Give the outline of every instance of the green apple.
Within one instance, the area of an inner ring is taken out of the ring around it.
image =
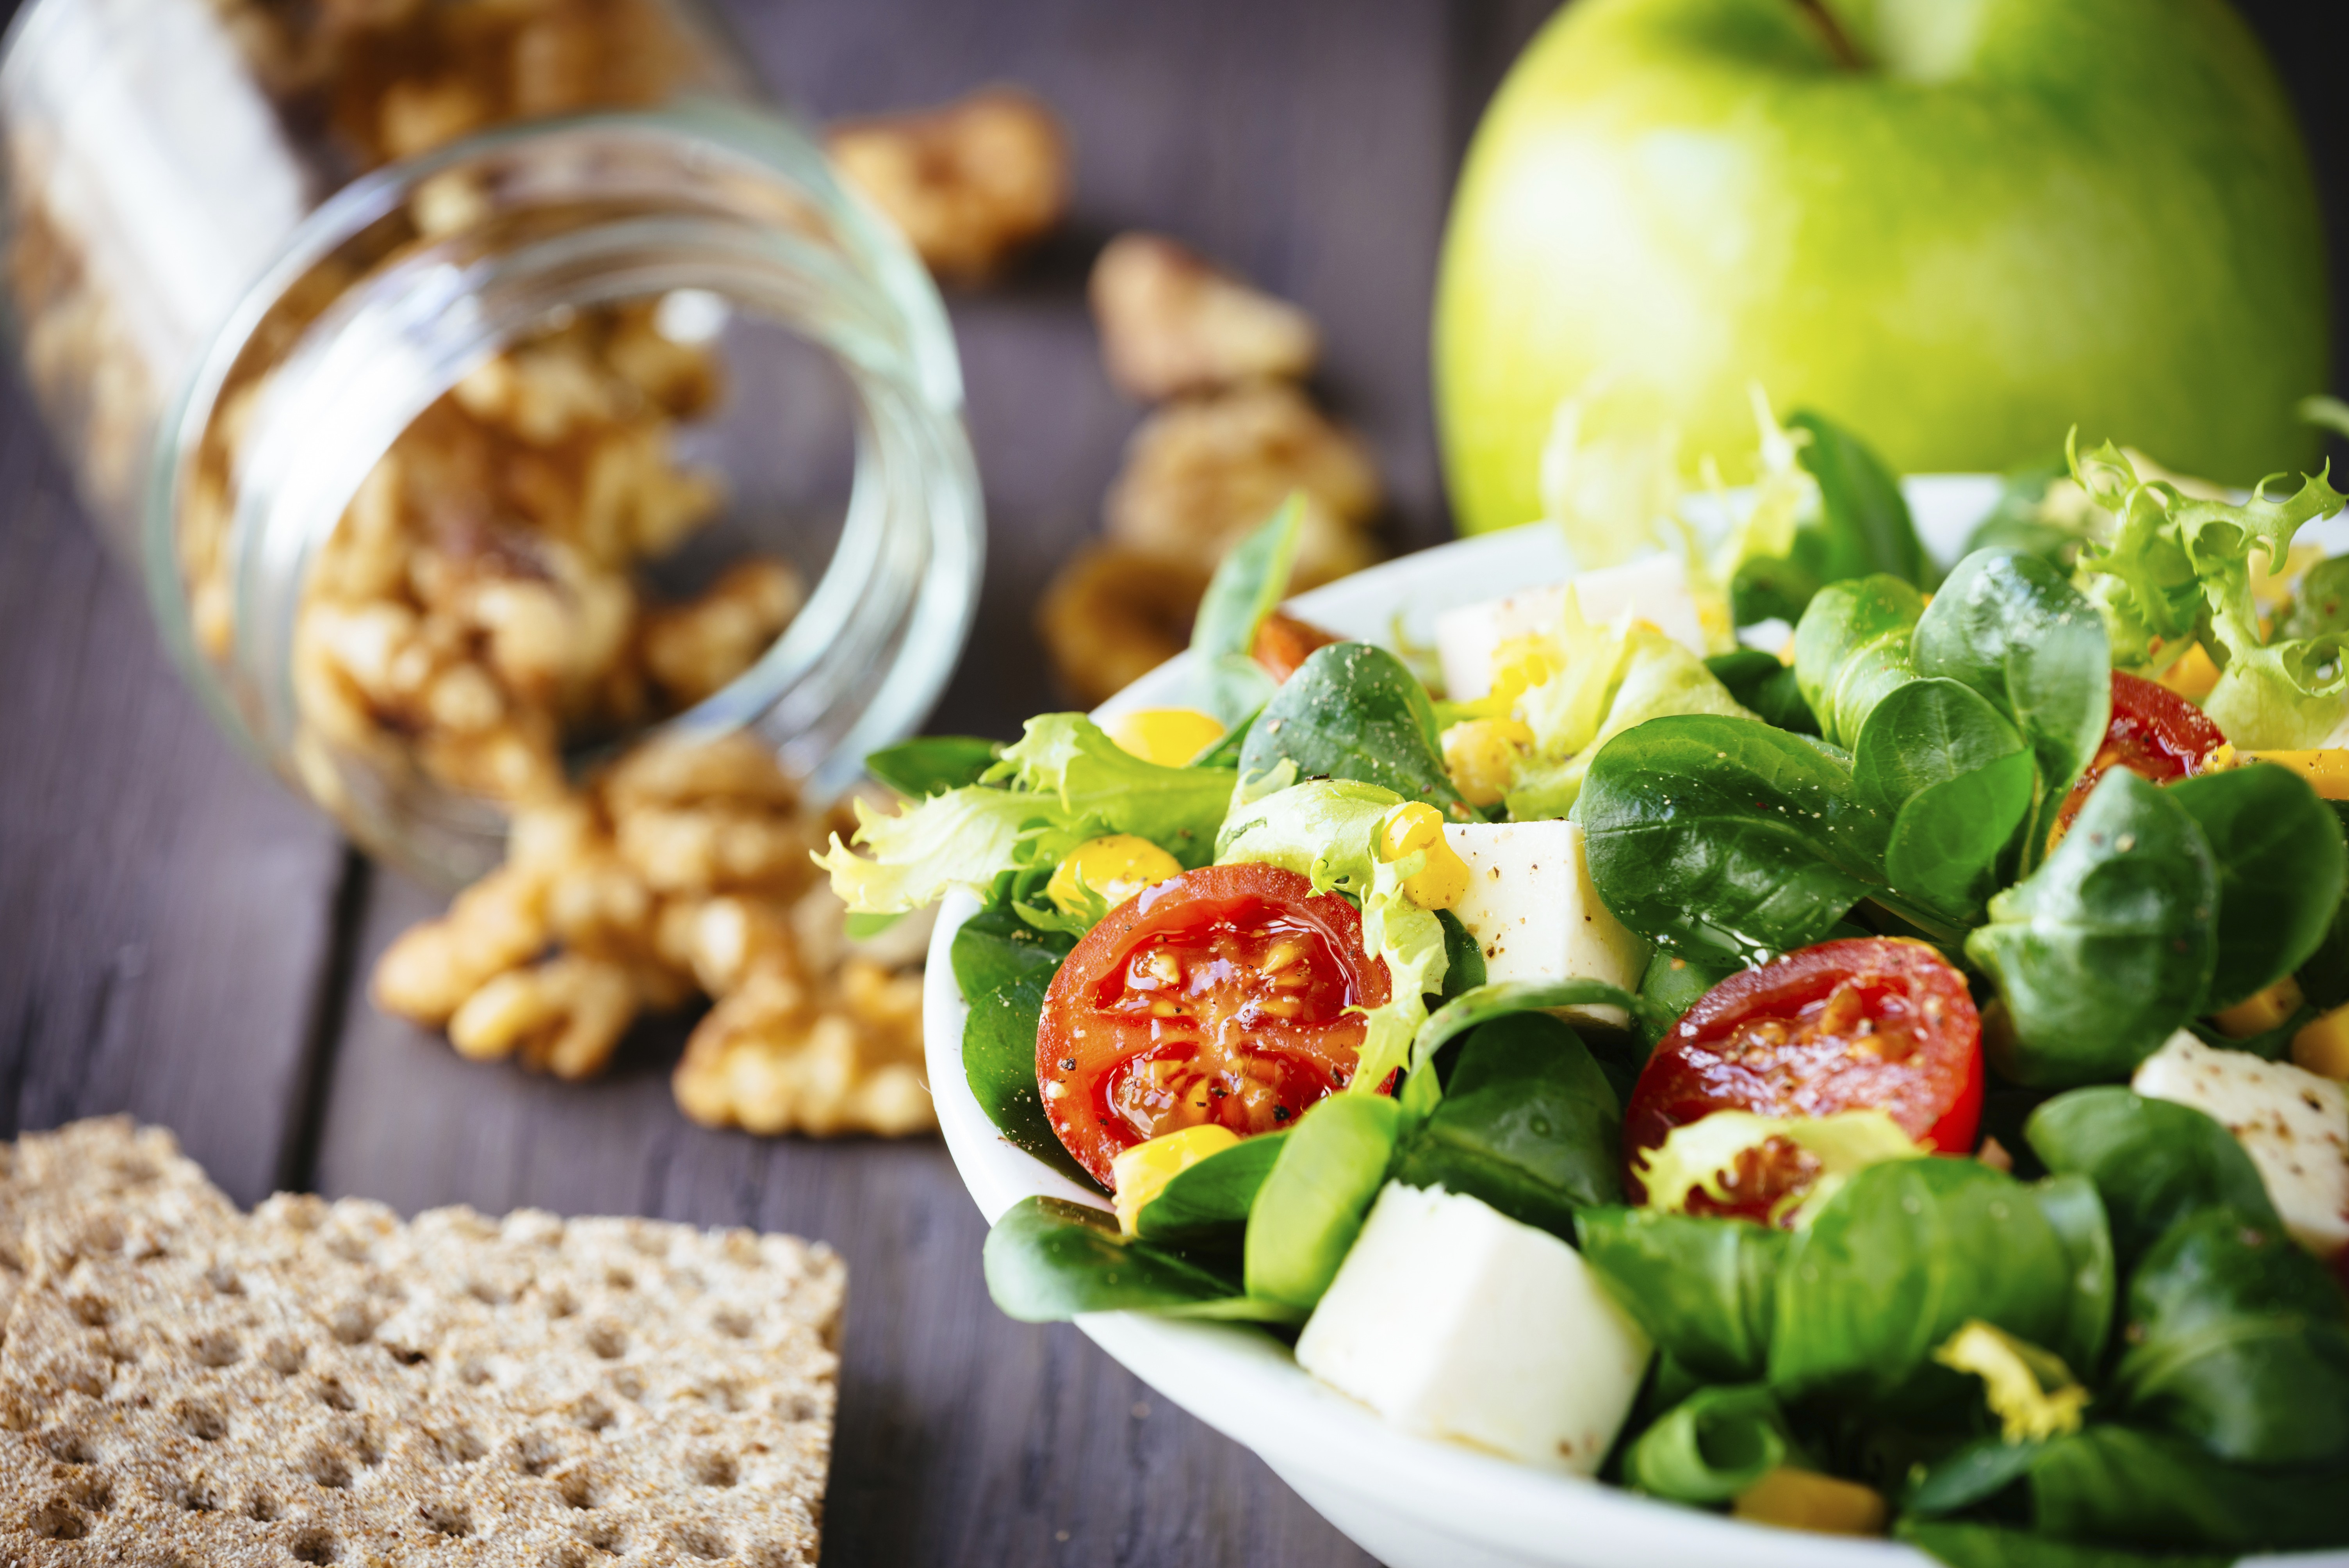
[[[2058,450],[2068,428],[2135,445],[2173,468],[2239,483],[2310,460],[2319,445],[2292,406],[2326,383],[2329,308],[2321,223],[2307,160],[2285,96],[2255,41],[2222,0],[1574,0],[1536,37],[1495,98],[1469,150],[1444,244],[1434,315],[1435,396],[1455,517],[1471,532],[1539,516],[1539,457],[1560,399],[1602,387],[1602,418],[1669,422],[1688,461],[1711,452],[1733,476],[1755,448],[1749,387],[1763,387],[1778,409],[1814,407],[1860,433],[1902,472],[2002,469]]]

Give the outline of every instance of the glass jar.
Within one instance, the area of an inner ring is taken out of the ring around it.
[[[222,727],[369,849],[437,882],[470,880],[497,859],[508,805],[557,789],[636,735],[752,728],[821,793],[844,786],[866,752],[912,730],[938,695],[970,627],[984,534],[949,325],[929,277],[889,228],[844,191],[811,138],[758,95],[719,27],[685,0],[34,0],[16,18],[0,67],[8,296],[24,369],[99,530],[143,578],[165,641]]]

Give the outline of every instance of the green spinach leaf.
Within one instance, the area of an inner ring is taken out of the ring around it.
[[[1705,659],[1706,667],[1740,704],[1774,727],[1802,734],[1818,735],[1819,723],[1805,702],[1793,666],[1771,654],[1754,649],[1741,649]]]
[[[1820,735],[1832,744],[1849,748],[1875,705],[1890,691],[1916,677],[1910,645],[1913,632],[1926,605],[1917,587],[1899,577],[1878,574],[1824,587],[1811,601],[1795,629],[1795,666],[1800,696],[1818,721]]]
[[[1572,1027],[1546,1013],[1516,1013],[1485,1024],[1467,1037],[1451,1070],[1441,1099],[1425,1117],[1405,1130],[1396,1148],[1391,1176],[1413,1187],[1436,1187],[1475,1197],[1512,1218],[1570,1239],[1578,1211],[1622,1202],[1619,1104],[1605,1076]]]
[[[2049,1346],[2084,1380],[2092,1380],[2102,1365],[2113,1325],[2118,1295],[2117,1262],[2106,1212],[2095,1182],[2084,1174],[2055,1175],[2033,1184],[2030,1191],[2064,1246],[2067,1260],[2068,1302],[2064,1327]]]
[[[1854,1174],[1795,1237],[1779,1274],[1767,1380],[1783,1398],[1838,1397],[1878,1409],[1920,1409],[1955,1401],[1959,1375],[1932,1362],[1932,1352],[1969,1320],[1978,1318],[2037,1345],[2056,1344],[2073,1320],[2075,1283],[2069,1249],[2027,1187],[1970,1160],[1917,1159],[1876,1164]]]
[[[1205,708],[1231,729],[1270,699],[1277,683],[1249,655],[1257,632],[1286,593],[1304,521],[1305,495],[1295,491],[1270,518],[1235,546],[1219,564],[1203,598],[1195,621],[1191,649],[1197,677],[1205,684]]]
[[[957,985],[967,1001],[976,1001],[1015,979],[1034,979],[1048,986],[1075,941],[1065,934],[1036,930],[1026,923],[1008,906],[990,906],[971,916],[957,932],[950,946],[950,960]]]
[[[2179,780],[2167,792],[2200,827],[2212,852],[2218,881],[2216,962],[2208,995],[2196,1013],[2222,1011],[2301,967],[2322,945],[2341,903],[2349,866],[2340,823],[2331,809],[2299,774],[2275,764],[2261,764]]]
[[[1136,1215],[1136,1238],[1145,1242],[1189,1247],[1203,1246],[1227,1248],[1237,1244],[1252,1204],[1289,1135],[1285,1130],[1247,1138],[1178,1172]]]
[[[914,799],[973,785],[999,761],[1005,748],[1002,743],[974,737],[916,737],[867,755],[866,770],[877,780]]]
[[[1952,1568],[2225,1568],[2234,1560],[2230,1555],[2142,1552],[2060,1540],[2035,1532],[1984,1523],[1925,1521],[1905,1517],[1896,1524],[1896,1535]]]
[[[1851,431],[1814,411],[1796,411],[1788,421],[1789,429],[1807,432],[1811,439],[1797,448],[1798,461],[1818,480],[1822,531],[1826,545],[1820,561],[1826,581],[1832,582],[1874,573],[1889,573],[1923,588],[1930,585],[1932,570],[1895,473]]]
[[[1672,1213],[1655,1210],[1614,1207],[1585,1210],[1576,1217],[1576,1237],[1586,1259],[1663,1352],[1702,1379],[1736,1383],[1760,1377],[1766,1368],[1776,1302],[1777,1276],[1791,1238],[1788,1233],[1737,1220]]]
[[[2014,727],[1976,691],[1953,680],[1920,677],[1886,694],[1862,727],[1854,750],[1853,780],[1855,798],[1893,820],[1885,854],[1885,874],[1895,891],[1961,924],[1971,923],[1995,885],[2009,846],[2033,805],[2035,773],[2032,756]]]
[[[1674,1023],[1708,991],[1734,970],[1729,966],[1702,964],[1660,948],[1651,954],[1640,987],[1640,996],[1648,1007],[1634,1017],[1643,1042],[1651,1050]]]
[[[2349,1468],[2264,1470],[2216,1462],[2206,1452],[2181,1439],[2116,1424],[2092,1423],[2079,1432],[2047,1443],[2031,1470],[2028,1484],[2037,1527],[2057,1537],[2172,1551],[2201,1549],[2228,1553],[2349,1546],[2349,1512],[2340,1502],[2349,1492]]]
[[[1574,815],[1584,829],[1587,861],[1600,899],[1628,927],[1672,952],[1714,967],[1737,968],[1820,940],[1862,897],[1885,892],[1883,856],[1891,820],[1854,799],[1848,765],[1818,743],[1751,720],[1709,716],[1674,716],[1652,720],[1610,740],[1593,762]]]
[[[1372,1094],[1337,1094],[1318,1103],[1291,1128],[1250,1207],[1244,1243],[1244,1274],[1249,1296],[1287,1305],[1302,1315],[1309,1313],[1337,1274],[1383,1182],[1401,1128],[1402,1109],[1392,1099]]]
[[[2237,1140],[2218,1121],[2195,1108],[2136,1095],[2122,1086],[2097,1086],[2062,1093],[2040,1106],[2025,1122],[2024,1138],[2051,1171],[2081,1175],[2093,1182],[2103,1203],[2118,1264],[2127,1268],[2177,1222],[2205,1208],[2230,1207],[2267,1228],[2280,1224],[2258,1171]]]
[[[1912,656],[1919,675],[1949,677],[1974,688],[2013,720],[2039,759],[2040,789],[2025,849],[2026,865],[2035,863],[2067,791],[2103,742],[2110,714],[2110,655],[2104,621],[2093,604],[2054,567],[2038,556],[2006,551],[1981,551],[1961,561],[1916,624]]]
[[[2349,1464],[2349,1306],[2323,1265],[2291,1241],[2282,1228],[2225,1207],[2201,1210],[2175,1224],[2146,1254],[2128,1281],[2123,1353],[2115,1368],[2112,1393],[2127,1417],[2188,1436],[2220,1460],[2260,1466]]]
[[[1099,1185],[1071,1156],[1050,1126],[1038,1089],[1037,1037],[1040,1010],[1050,978],[1029,975],[1008,979],[970,1005],[963,1038],[963,1063],[967,1080],[980,1107],[1006,1140],[1085,1187]]]
[[[1300,1323],[1305,1314],[1287,1305],[1247,1298],[1230,1277],[1158,1248],[1121,1236],[1113,1217],[1090,1206],[1038,1195],[1020,1201],[990,1229],[983,1249],[983,1266],[990,1295],[1005,1315],[1029,1322],[1065,1321],[1086,1312],[1140,1310],[1181,1316],[1278,1323]]]
[[[2012,1035],[1992,1037],[1993,1058],[2008,1078],[2027,1085],[2062,1086],[2124,1078],[2189,1017],[2206,994],[2216,954],[2217,875],[2208,843],[2191,817],[2163,789],[2125,769],[2115,769],[2099,783],[2060,845],[2033,876],[1990,901],[1990,922],[1966,938],[1966,954],[1992,975],[2004,1006]]]
[[[1442,760],[1433,710],[1425,689],[1394,655],[1363,643],[1338,643],[1317,650],[1265,706],[1249,732],[1239,763],[1244,779],[1269,775],[1284,759],[1294,764],[1299,779],[1330,778],[1374,783],[1411,800],[1426,800],[1459,822],[1483,820],[1455,790]]]
[[[1624,1479],[1634,1489],[1666,1500],[1702,1506],[1729,1502],[1783,1464],[1797,1449],[1782,1409],[1765,1385],[1749,1384],[1700,1388],[1658,1419],[1632,1445],[1625,1460]]]

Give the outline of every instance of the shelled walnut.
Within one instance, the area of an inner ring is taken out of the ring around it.
[[[1061,222],[1071,187],[1066,134],[1048,105],[1017,87],[988,88],[935,109],[840,122],[827,132],[827,149],[837,169],[897,226],[927,267],[942,281],[968,286],[998,277],[1019,253]]]
[[[761,744],[741,734],[706,743],[648,741],[626,753],[590,787],[517,811],[506,864],[459,896],[447,914],[405,932],[377,962],[373,995],[384,1009],[447,1032],[454,1048],[473,1059],[510,1058],[569,1079],[599,1073],[642,1010],[675,1007],[699,991],[717,1002],[692,1033],[673,1080],[679,1105],[697,1120],[763,1132],[908,1134],[936,1126],[921,1069],[920,979],[925,929],[912,922],[861,945],[843,936],[844,912],[813,866],[810,853],[854,823],[845,809],[814,810]]]
[[[1112,382],[1130,396],[1146,402],[1257,380],[1302,380],[1310,374],[1319,354],[1319,335],[1310,317],[1296,306],[1250,287],[1164,236],[1132,232],[1112,239],[1096,260],[1090,277],[1089,296],[1101,338],[1104,364]]]
[[[1268,518],[1292,490],[1306,497],[1305,521],[1295,565],[1295,585],[1306,588],[1357,571],[1377,557],[1367,528],[1383,501],[1378,471],[1358,439],[1328,419],[1294,387],[1269,382],[1168,404],[1148,418],[1129,441],[1126,460],[1104,503],[1108,539],[1149,555],[1208,572],[1234,542]]]
[[[1097,704],[1184,650],[1207,582],[1206,573],[1111,542],[1084,546],[1049,584],[1037,611],[1037,625],[1059,677],[1085,707]]]

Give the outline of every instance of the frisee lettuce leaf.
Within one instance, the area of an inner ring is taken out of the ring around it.
[[[1821,1171],[1807,1191],[1782,1201],[1774,1221],[1791,1207],[1795,1226],[1803,1227],[1853,1173],[1889,1160],[1921,1158],[1928,1153],[1880,1109],[1848,1110],[1820,1117],[1767,1117],[1746,1111],[1723,1109],[1673,1129],[1661,1145],[1640,1155],[1635,1172],[1647,1190],[1647,1206],[1670,1212],[1684,1212],[1692,1196],[1700,1190],[1722,1203],[1735,1202],[1723,1179],[1741,1156],[1777,1137],[1797,1146],[1817,1159]]]
[[[1356,899],[1362,908],[1364,950],[1386,965],[1391,983],[1390,1002],[1366,1011],[1367,1032],[1350,1089],[1373,1093],[1393,1069],[1405,1066],[1413,1039],[1427,1016],[1424,995],[1440,992],[1448,964],[1442,923],[1403,893],[1403,880],[1423,867],[1423,851],[1387,863],[1377,853],[1381,825],[1403,797],[1378,786],[1353,780],[1322,779],[1292,786],[1235,808],[1217,844],[1216,862],[1252,861],[1275,865],[1307,877],[1317,893],[1336,891]]]
[[[2127,455],[2109,443],[2083,458],[2075,440],[2066,447],[2075,481],[2115,520],[2108,538],[2084,550],[2079,562],[2085,587],[2107,621],[2116,666],[2158,674],[2198,639],[2223,673],[2202,706],[2232,743],[2246,749],[2292,749],[2318,746],[2349,714],[2349,634],[2334,631],[2271,641],[2252,584],[2255,554],[2269,572],[2282,571],[2292,538],[2304,523],[2339,510],[2345,499],[2329,484],[2329,469],[2303,479],[2295,493],[2270,492],[2282,475],[2269,476],[2243,503],[2188,496],[2168,480],[2142,479]]]
[[[859,856],[834,836],[827,851],[814,857],[853,913],[895,913],[920,908],[957,886],[984,890],[1003,872],[1048,869],[1085,840],[1108,833],[1131,833],[1153,841],[1187,868],[1206,863],[1232,793],[1232,777],[1222,769],[1168,768],[1133,757],[1081,714],[1051,714],[1029,720],[1023,736],[977,784],[935,795],[885,816],[856,800],[859,824],[852,838],[866,853]]]

